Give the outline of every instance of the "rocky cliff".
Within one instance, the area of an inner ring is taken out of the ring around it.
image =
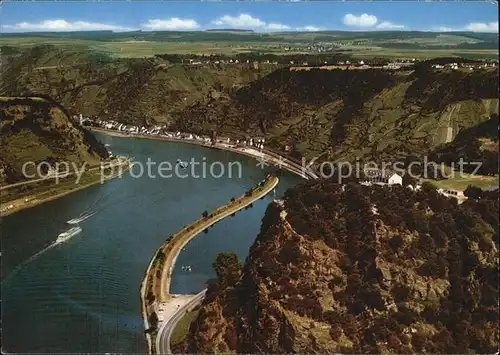
[[[52,164],[56,162],[68,162],[96,164],[108,156],[108,152],[102,144],[96,140],[93,135],[72,121],[63,107],[49,99],[38,97],[25,98],[3,97],[0,100],[0,144],[2,148],[0,155],[0,184],[17,182],[25,178],[22,173],[22,168],[25,162],[38,163],[44,161]],[[29,175],[34,172],[29,170]],[[28,169],[33,169],[32,165]]]
[[[218,282],[210,287],[197,319],[191,326],[189,338],[175,350],[193,353],[446,353],[491,353],[497,350],[499,342],[498,331],[498,199],[471,200],[461,205],[438,194],[429,186],[416,193],[404,188],[371,188],[353,184],[342,186],[327,181],[306,183],[288,191],[283,206],[275,203],[270,205],[262,222],[262,228],[242,269],[228,257],[218,259],[216,263]]]

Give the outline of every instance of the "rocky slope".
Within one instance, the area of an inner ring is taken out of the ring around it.
[[[453,141],[443,146],[438,147],[431,157],[433,161],[439,162],[443,162],[448,165],[454,163],[456,167],[462,158],[464,162],[480,162],[481,165],[477,173],[484,175],[493,175],[498,174],[499,152],[499,130],[500,124],[498,114],[495,114],[488,120],[482,122],[475,126],[461,131]],[[472,172],[475,168],[472,164],[464,166],[464,170]]]
[[[48,94],[66,107],[71,114],[80,114],[138,124],[166,123],[173,129],[210,134],[215,130],[220,134],[236,137],[258,135],[267,137],[267,146],[298,157],[350,160],[356,159],[393,160],[412,154],[419,156],[427,154],[452,141],[462,131],[483,122],[499,112],[498,89],[498,70],[454,71],[437,71],[430,69],[431,62],[418,64],[414,71],[350,70],[322,70],[296,71],[271,65],[262,65],[256,69],[253,64],[183,65],[170,62],[166,59],[113,59],[87,51],[67,50],[49,46],[39,46],[28,50],[3,56],[2,77],[0,83],[1,92],[8,96],[41,93]]]
[[[473,126],[489,118],[494,113],[498,113],[498,71],[466,72],[436,72],[420,66],[415,72],[388,72],[377,70],[318,70],[302,71],[278,70],[260,80],[251,83],[228,98],[204,101],[187,108],[178,120],[178,127],[191,130],[201,130],[213,129],[238,135],[258,133],[267,136],[269,144],[283,151],[287,145],[299,153],[311,157],[321,155],[335,159],[360,157],[373,158],[394,158],[412,153],[423,153],[452,140],[462,130]]]
[[[21,95],[47,94],[62,104],[73,114],[81,113],[87,116],[96,116],[102,119],[112,119],[127,123],[148,124],[156,122],[171,123],[180,111],[191,104],[206,97],[219,98],[235,90],[240,86],[257,79],[277,68],[271,65],[254,68],[252,64],[236,64],[202,66],[196,65],[176,65],[160,58],[140,59],[114,59],[87,51],[70,50],[49,46],[40,46],[3,57],[2,76],[0,80],[0,93],[10,96]]]
[[[197,319],[191,326],[189,338],[175,350],[192,353],[467,353],[491,353],[497,351],[499,342],[498,309],[498,199],[472,201],[457,206],[456,200],[445,198],[428,186],[416,194],[406,188],[369,188],[354,184],[342,186],[328,181],[304,183],[288,192],[283,206],[271,203],[263,220],[261,230],[243,267],[226,255],[217,259],[215,266],[219,281],[210,287]]]
[[[29,162],[37,163],[45,161],[51,164],[58,162],[69,162],[95,164],[108,156],[107,150],[92,134],[72,122],[67,112],[59,105],[48,99],[37,97],[27,98],[1,97],[0,102],[0,144],[2,148],[0,155],[0,184],[14,183],[23,180],[22,168],[24,163]],[[34,173],[32,166],[26,171],[30,174]]]

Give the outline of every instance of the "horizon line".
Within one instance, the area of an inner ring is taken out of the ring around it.
[[[418,32],[444,34],[450,33],[454,34],[458,33],[477,34],[492,34],[492,32],[481,32],[462,30],[445,31],[433,30],[389,29],[377,29],[369,30],[365,29],[355,30],[343,30],[327,29],[314,31],[308,30],[269,31],[261,31],[249,29],[227,28],[228,29],[221,28],[193,29],[181,30],[183,29],[147,30],[143,29],[117,30],[67,30],[29,31],[4,31],[2,26],[0,26],[2,34],[43,34],[78,33],[112,33],[116,34],[127,33],[146,33],[169,32],[175,33],[204,32],[242,32],[260,34],[279,34],[302,33],[314,34],[315,33],[330,33],[334,32],[341,33],[399,33]]]

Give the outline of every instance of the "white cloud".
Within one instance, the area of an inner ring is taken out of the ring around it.
[[[213,21],[212,20],[212,24],[219,26],[226,26],[232,28],[248,28],[259,29],[269,31],[284,31],[289,30],[292,28],[286,24],[276,23],[267,23],[259,18],[253,17],[248,14],[241,14],[238,16],[232,16],[226,15],[219,18]]]
[[[182,19],[175,17],[168,19],[164,20],[160,19],[149,19],[147,24],[142,24],[142,27],[152,30],[185,30],[196,29],[201,26],[194,20],[190,19]]]
[[[17,23],[14,25],[4,25],[3,28],[21,31],[89,31],[100,30],[123,31],[131,31],[133,29],[117,25],[98,23],[83,21],[76,21],[72,22],[61,19],[55,20],[45,20],[37,23],[23,22]]]
[[[499,31],[498,27],[499,25],[498,20],[497,22],[481,23],[471,23],[466,26],[465,29],[469,31],[476,32],[497,32]]]
[[[440,27],[438,27],[433,29],[434,31],[443,32],[451,32],[460,31],[460,29],[453,28],[442,26]]]
[[[273,31],[282,31],[289,30],[290,28],[290,26],[282,24],[276,23],[269,23],[264,27],[268,30]]]
[[[239,16],[235,17],[227,15],[223,16],[216,20],[212,21],[213,24],[220,26],[228,26],[234,28],[261,28],[266,26],[265,22],[248,14],[240,14]]]
[[[348,26],[363,27],[371,27],[377,24],[378,20],[376,16],[364,13],[358,16],[350,13],[346,14],[343,18],[343,23]]]
[[[400,25],[394,24],[388,21],[385,21],[380,23],[375,27],[378,29],[402,29],[406,27],[404,25]]]
[[[406,27],[403,25],[395,24],[389,21],[383,21],[379,23],[378,19],[375,15],[371,15],[366,13],[359,15],[355,15],[350,13],[343,16],[343,23],[347,26],[362,28],[373,28],[383,30],[392,30],[403,29]]]
[[[320,31],[321,29],[317,27],[309,25],[310,26],[306,26],[297,28],[297,31],[306,31],[313,32]]]
[[[455,32],[460,31],[483,32],[489,32],[494,33],[498,32],[498,22],[491,22],[487,23],[470,23],[467,25],[461,28],[454,28],[443,26],[435,28],[433,30],[441,32]]]

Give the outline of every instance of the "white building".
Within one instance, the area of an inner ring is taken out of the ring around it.
[[[402,185],[402,177],[398,174],[392,171],[386,169],[382,170],[375,169],[373,170],[365,170],[365,181],[373,184],[386,185]]]
[[[460,199],[461,198],[465,198],[463,191],[450,189],[439,189],[436,191],[441,194],[448,197],[455,197]]]
[[[396,173],[393,173],[388,179],[388,184],[391,185],[396,185],[394,184],[402,185],[402,177]]]
[[[224,143],[230,143],[230,138],[224,137],[217,137],[217,142]]]

